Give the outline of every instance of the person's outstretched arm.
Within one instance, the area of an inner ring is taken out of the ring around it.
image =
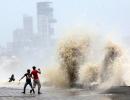
[[[25,75],[22,77],[21,78],[19,81],[21,81],[25,76]]]

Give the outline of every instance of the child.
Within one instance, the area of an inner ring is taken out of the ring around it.
[[[34,94],[35,93],[34,89],[33,89],[31,80],[32,76],[30,72],[30,69],[27,69],[27,73],[25,74],[24,75],[19,81],[20,81],[25,77],[26,77],[26,81],[24,86],[24,90],[25,91],[21,92],[25,94],[27,85],[31,85],[30,86],[32,90]]]

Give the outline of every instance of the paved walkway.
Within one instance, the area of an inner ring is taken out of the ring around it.
[[[22,94],[22,89],[10,88],[0,88],[0,100],[130,100],[130,95],[118,94],[115,95],[111,94],[100,94],[92,92],[89,92],[85,90],[75,89],[61,89],[49,88],[45,88],[42,90],[42,94],[38,95],[37,93],[35,94],[30,94],[28,89],[26,94]]]
[[[35,98],[35,95],[30,95],[29,93],[24,95],[25,94],[20,93],[22,92],[22,89],[8,88],[0,88],[0,100],[29,100],[27,99],[31,98],[31,100],[37,100],[33,98]]]
[[[26,89],[26,94],[20,93],[24,90],[15,88],[10,88],[2,87],[4,88],[0,88],[0,100],[75,100],[74,97],[76,95],[78,95],[78,90],[77,92],[73,91],[70,92],[70,91],[59,89],[49,88],[45,88],[42,90],[42,94],[38,95],[36,91],[36,94],[30,94],[28,89],[27,91]]]

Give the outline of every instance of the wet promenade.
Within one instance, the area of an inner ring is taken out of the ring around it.
[[[26,94],[22,94],[22,89],[2,87],[0,89],[0,100],[130,100],[130,94],[121,94],[123,93],[117,94],[102,94],[94,92],[87,91],[82,89],[63,89],[47,88],[43,88],[42,90],[42,94],[38,95],[36,91],[36,94],[30,94],[28,89]]]

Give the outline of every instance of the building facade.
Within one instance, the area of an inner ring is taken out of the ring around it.
[[[51,2],[41,2],[37,3],[37,17],[38,31],[39,36],[45,41],[48,41],[51,37],[51,36],[54,32],[53,25],[56,21],[55,20],[53,17],[53,9],[54,8],[50,7]]]

